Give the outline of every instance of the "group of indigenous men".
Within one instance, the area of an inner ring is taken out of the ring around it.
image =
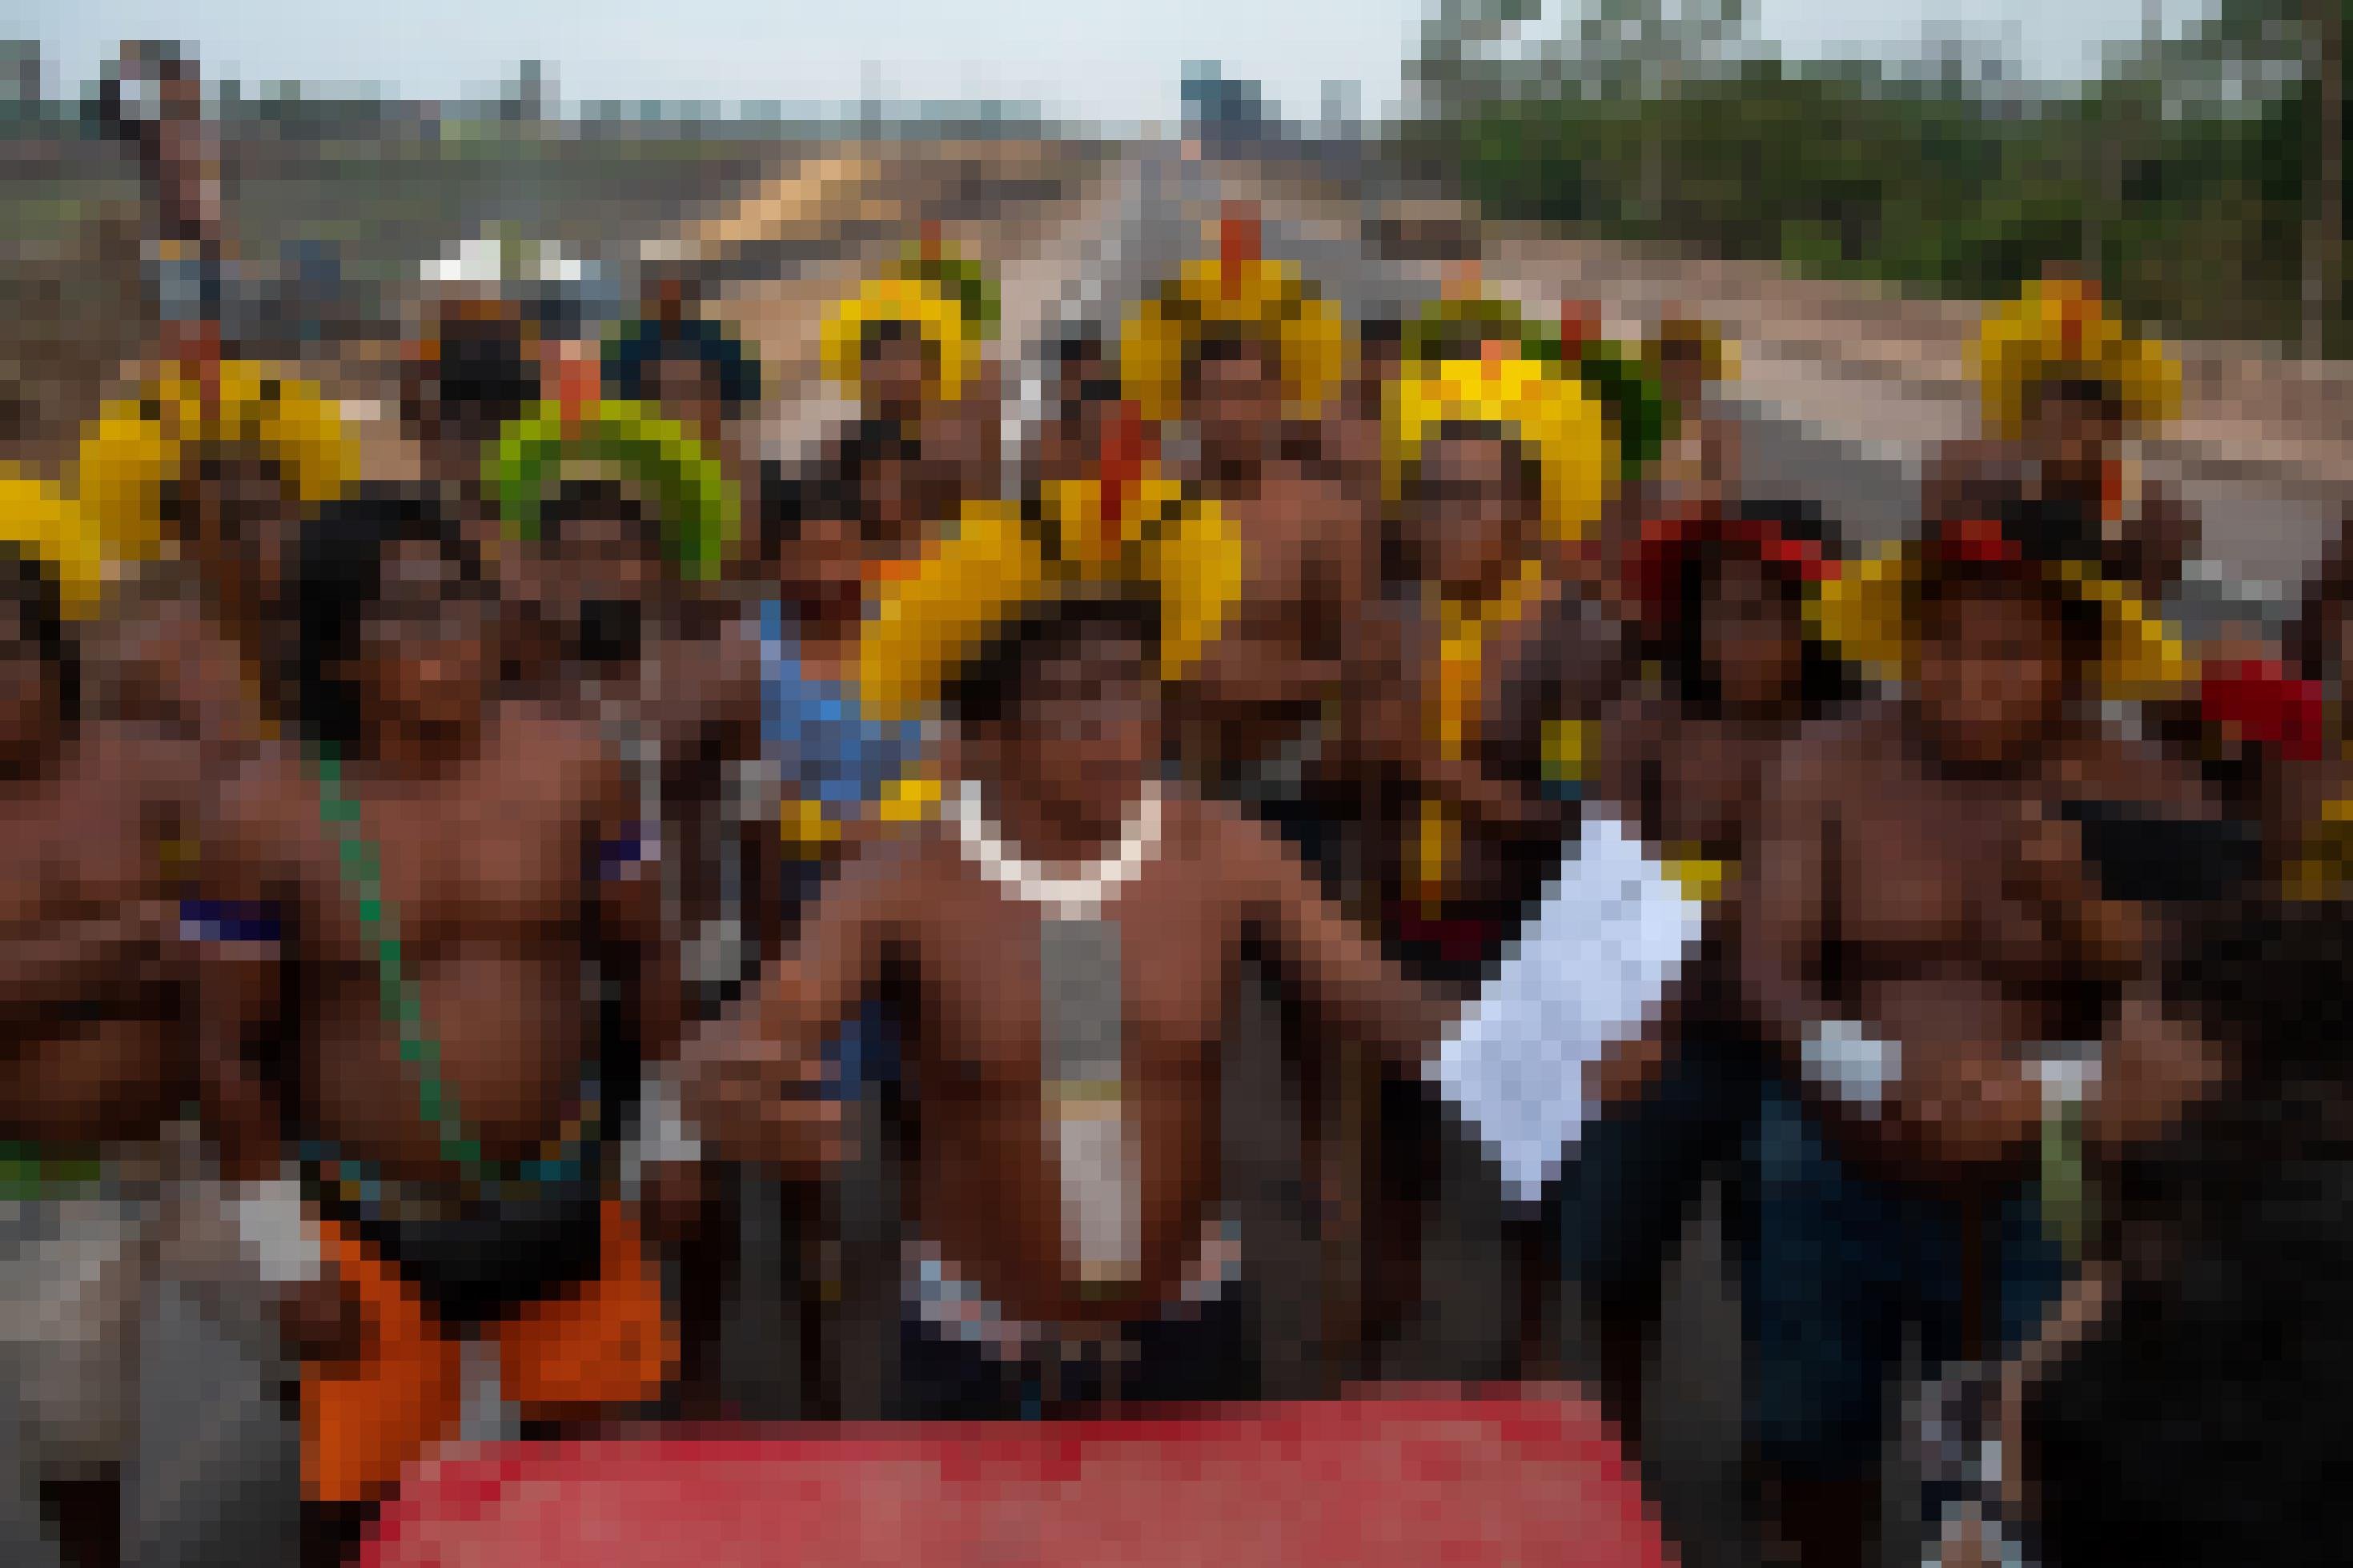
[[[1767,1537],[1810,1564],[1862,1562],[1898,1365],[1979,1363],[2025,1342],[2103,1247],[2091,1175],[2225,1083],[2228,1053],[2165,985],[2173,912],[2233,878],[2330,897],[2353,814],[2337,810],[2343,595],[2318,598],[2294,669],[2253,648],[2200,665],[2165,615],[2194,537],[2182,506],[2121,460],[2178,398],[2178,372],[2078,281],[2041,282],[1988,320],[1978,363],[1989,428],[1931,474],[1916,540],[1854,560],[1808,509],[1744,493],[1725,405],[1732,345],[1688,319],[1627,348],[1575,302],[1551,325],[1466,285],[1411,318],[1351,323],[1233,211],[1210,247],[1107,327],[1057,341],[1043,422],[1002,449],[993,288],[983,268],[928,237],[831,312],[822,353],[858,416],[797,470],[749,450],[765,391],[756,357],[674,288],[600,343],[569,342],[502,300],[442,301],[410,345],[399,414],[412,475],[375,476],[317,387],[192,330],[92,423],[68,472],[3,480],[0,1005],[23,1026],[5,1066],[9,1476],[58,1562],[194,1562],[201,1531],[157,1521],[265,1507],[248,1477],[170,1494],[140,1432],[164,1282],[280,1366],[299,1437],[301,1552],[336,1562],[409,1467],[447,1440],[750,1409],[716,1345],[747,1276],[766,1272],[769,1348],[818,1343],[809,1408],[935,1418],[1010,1418],[1260,1392],[1268,1277],[1228,1188],[1223,1087],[1247,994],[1271,988],[1297,1125],[1305,1224],[1354,1274],[1327,1273],[1307,1387],[1383,1376],[1443,1280],[1426,1212],[1494,1227],[1512,1282],[1494,1343],[1450,1376],[1561,1377],[1554,1281],[1590,1327],[1588,1378],[1638,1451],[1661,1279],[1704,1182],[1731,1176],[1759,1504]],[[1463,1019],[1529,966],[1562,965],[1569,991],[1620,962],[1607,890],[1558,897],[1613,841],[1687,933],[1657,985],[1563,1076],[1541,1010],[1484,1012],[1567,1113],[1538,1178],[1504,1201],[1474,1107],[1442,1093]],[[802,1316],[821,1297],[866,1314],[892,1375],[869,1389]],[[860,1248],[844,1181],[889,1163],[888,1257]],[[763,1255],[753,1212],[810,1238]]]

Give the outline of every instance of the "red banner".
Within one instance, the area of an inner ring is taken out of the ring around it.
[[[542,1563],[739,1568],[744,1565],[1028,1564],[1213,1565],[1543,1563],[1568,1568],[1662,1568],[1672,1561],[1611,1431],[1582,1403],[1533,1395],[1480,1399],[1405,1396],[1362,1402],[1237,1407],[1178,1416],[990,1426],[797,1428],[750,1436],[695,1436],[459,1450],[417,1468],[362,1560],[372,1568],[515,1568]]]

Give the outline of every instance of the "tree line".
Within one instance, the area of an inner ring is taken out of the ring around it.
[[[1957,39],[1913,67],[1788,60],[1753,40],[1741,0],[1590,0],[1564,17],[1540,0],[1439,0],[1408,73],[1412,110],[1392,130],[1388,153],[1402,172],[1441,182],[1498,217],[1543,222],[1956,297],[2000,297],[2054,262],[2084,269],[2130,314],[2186,336],[2276,341],[2309,352],[2353,353],[2347,294],[2342,44],[2353,0],[2228,0],[2181,36],[2113,48],[2101,73],[2063,88],[2031,83],[1997,52]]]

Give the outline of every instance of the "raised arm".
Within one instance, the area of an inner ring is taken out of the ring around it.
[[[1228,816],[1219,819],[1229,860],[1250,890],[1253,921],[1272,947],[1278,968],[1295,990],[1309,1018],[1309,1037],[1321,1049],[1367,1053],[1388,1070],[1417,1076],[1432,1055],[1453,1014],[1452,1005],[1401,973],[1379,950],[1376,942],[1325,899],[1301,864],[1259,824]]]
[[[724,1158],[803,1169],[828,1166],[841,1156],[839,1102],[823,1097],[822,1045],[848,1021],[878,984],[896,916],[913,847],[898,843],[844,868],[804,922],[797,947],[773,959],[741,1007],[688,1037],[678,1065],[683,1103],[704,1141]]]

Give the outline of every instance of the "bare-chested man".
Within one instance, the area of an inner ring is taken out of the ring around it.
[[[1109,420],[1117,413],[1122,394],[1115,364],[1102,333],[1089,325],[1075,325],[1067,329],[1054,344],[1054,378],[1046,412],[1033,438],[1025,478],[1047,484],[1086,478],[1104,447]]]
[[[1666,510],[1691,507],[1734,508],[1738,502],[1738,429],[1736,422],[1716,415],[1707,405],[1711,391],[1733,368],[1732,353],[1719,326],[1675,309],[1663,314],[1646,350],[1651,367],[1675,415],[1673,436],[1661,457],[1657,489]]]
[[[10,1044],[0,1068],[0,1371],[16,1470],[0,1476],[0,1505],[16,1527],[47,1527],[58,1562],[74,1564],[157,1561],[137,1548],[136,1525],[148,1511],[121,1484],[138,1471],[138,1345],[153,1263],[168,1207],[183,1207],[189,1162],[165,1135],[200,1089],[195,1055],[180,1023],[186,999],[174,881],[198,780],[194,745],[83,712],[76,632],[62,619],[55,580],[36,559],[0,546],[0,829],[7,846],[0,876],[0,1001]]]
[[[2158,344],[2129,334],[2088,285],[2061,277],[2030,286],[2021,301],[1989,316],[1978,364],[1986,406],[1987,437],[1952,445],[1938,454],[1924,492],[1924,520],[1934,524],[1993,514],[2018,515],[2021,524],[2047,539],[2046,552],[2100,562],[2109,576],[2136,589],[2151,605],[2167,603],[2200,545],[2195,513],[2169,488],[2141,477],[2125,459],[2125,440],[2147,432],[2171,413],[2179,400],[2179,372]]]
[[[1382,477],[1381,435],[1387,390],[1404,367],[1405,322],[1399,316],[1388,315],[1366,318],[1357,328],[1357,360],[1342,403],[1326,422],[1319,449],[1326,474],[1352,491],[1367,496],[1377,495]]]
[[[1755,815],[1766,778],[1794,733],[1840,699],[1845,684],[1837,659],[1810,637],[1806,618],[1813,584],[1834,569],[1822,553],[1819,522],[1796,510],[1757,505],[1732,518],[1704,511],[1655,521],[1630,559],[1625,600],[1637,608],[1663,679],[1630,687],[1596,727],[1587,792],[1636,825],[1646,846],[1709,912],[1700,952],[1684,964],[1656,1027],[1600,1063],[1595,1090],[1603,1113],[1584,1130],[1567,1214],[1567,1270],[1599,1331],[1606,1397],[1629,1438],[1639,1439],[1646,1335],[1655,1323],[1661,1285],[1703,1180],[1732,1161],[1754,1115],[1760,1072],[1771,1052],[1746,1022],[1732,973],[1734,891],[1756,830]]]
[[[1536,365],[1513,364],[1526,385],[1491,419],[1468,417],[1487,367],[1468,361],[1429,373],[1410,400],[1422,413],[1410,431],[1400,429],[1394,558],[1400,571],[1359,628],[1346,759],[1353,776],[1371,789],[1371,870],[1390,933],[1430,976],[1467,994],[1510,931],[1515,913],[1551,870],[1575,816],[1568,799],[1581,769],[1562,752],[1564,737],[1599,714],[1630,668],[1624,630],[1592,609],[1552,571],[1551,542],[1587,524],[1603,489],[1601,416],[1579,392]],[[1520,425],[1544,398],[1571,399],[1587,416],[1532,441]],[[1583,456],[1590,494],[1558,478]]]
[[[1312,290],[1256,256],[1255,219],[1231,213],[1224,223],[1225,258],[1207,270],[1190,269],[1128,323],[1122,354],[1132,394],[1147,417],[1189,419],[1198,438],[1196,460],[1177,475],[1234,521],[1244,548],[1243,586],[1226,630],[1176,700],[1177,753],[1212,792],[1244,801],[1280,826],[1319,868],[1331,871],[1339,854],[1334,824],[1345,816],[1322,758],[1329,710],[1340,693],[1351,628],[1373,584],[1371,498],[1326,472],[1311,452],[1285,449],[1290,419],[1322,414],[1326,377],[1337,374],[1340,323]],[[1206,306],[1187,317],[1184,301],[1219,290],[1219,268],[1238,269],[1268,307],[1262,318],[1221,317]]]
[[[479,542],[495,539],[494,509],[485,478],[484,459],[502,429],[553,390],[545,387],[542,349],[537,330],[515,302],[459,297],[438,301],[423,337],[409,347],[403,369],[400,411],[403,435],[415,446],[422,477],[443,490],[446,505],[456,507]]]
[[[499,604],[461,531],[427,493],[372,490],[319,515],[304,531],[300,582],[303,757],[265,757],[223,795],[202,851],[206,892],[245,922],[204,965],[203,1044],[215,1073],[271,1110],[315,1217],[302,1397],[303,1476],[314,1561],[333,1560],[356,1520],[438,1441],[512,1418],[569,1420],[650,1400],[673,1368],[678,1350],[633,1220],[614,1197],[612,1149],[640,1058],[670,1050],[680,1027],[672,958],[649,909],[637,792],[595,725],[541,705],[495,700],[492,659]]]
[[[110,597],[90,651],[99,705],[126,720],[160,722],[201,743],[216,761],[269,735],[285,697],[281,602],[293,537],[304,508],[332,499],[350,481],[356,461],[338,416],[316,387],[248,361],[213,364],[201,378],[168,375],[146,384],[139,397],[112,405],[91,426],[78,451],[75,485],[79,500],[113,548],[135,564]]]
[[[1244,942],[1263,941],[1319,1025],[1307,1037],[1324,1052],[1372,1051],[1409,1072],[1440,1023],[1434,1005],[1385,966],[1260,827],[1155,776],[1160,741],[1155,663],[1164,648],[1156,601],[1107,591],[1035,599],[955,668],[951,698],[961,762],[945,821],[872,851],[828,890],[793,954],[773,966],[743,1019],[691,1047],[688,1101],[707,1138],[739,1152],[822,1166],[837,1123],[817,1091],[819,1045],[866,998],[887,989],[908,1023],[904,1048],[914,1123],[903,1373],[910,1414],[1011,1416],[1108,1402],[1229,1397],[1248,1394],[1242,1240],[1219,1209],[1219,1042],[1236,1005]]]
[[[723,476],[703,503],[691,503],[684,478],[702,465],[700,447],[638,448],[644,458],[631,478],[557,478],[547,495],[508,493],[501,498],[510,529],[531,536],[516,544],[508,571],[524,600],[516,630],[526,649],[521,672],[529,689],[603,722],[637,774],[644,819],[661,827],[664,852],[658,874],[665,916],[689,945],[688,974],[700,992],[720,991],[740,979],[747,934],[722,805],[730,766],[758,755],[759,631],[746,609],[714,583],[737,531],[736,501]],[[599,444],[557,434],[544,461],[553,475],[594,459]],[[703,516],[686,516],[690,504],[703,504]]]
[[[1362,622],[1341,763],[1363,794],[1369,881],[1385,933],[1414,972],[1461,999],[1477,993],[1576,833],[1584,735],[1630,668],[1624,633],[1552,570],[1552,547],[1593,521],[1609,458],[1601,413],[1575,384],[1517,357],[1493,365],[1472,359],[1424,369],[1400,385],[1390,434],[1402,466],[1391,475],[1397,503],[1394,558],[1401,574]],[[1419,1087],[1394,1082],[1383,1087],[1380,1192],[1387,1215],[1373,1226],[1375,1339],[1399,1334],[1424,1295],[1419,1245],[1430,1200],[1472,1202],[1472,1212],[1450,1215],[1451,1226],[1502,1234],[1501,1188],[1479,1163],[1447,1156],[1457,1136]],[[1515,1343],[1501,1352],[1505,1365],[1537,1354],[1535,1308],[1524,1306],[1495,1331]],[[1533,1231],[1521,1237],[1522,1286],[1535,1293],[1551,1272]]]
[[[762,756],[763,623],[719,585],[692,580],[681,555],[681,525],[664,522],[665,498],[649,472],[642,486],[606,478],[561,479],[539,507],[533,539],[515,544],[512,575],[527,584],[522,629],[538,642],[534,693],[599,728],[630,773],[638,817],[658,836],[649,846],[646,877],[664,942],[676,945],[689,1008],[708,1016],[744,982],[763,921],[754,901],[761,889],[774,889],[773,830],[762,843],[747,843],[735,802],[744,772]],[[659,1096],[648,1102],[629,1163],[629,1184],[654,1237],[681,1268],[680,1309],[690,1332],[684,1387],[691,1400],[708,1401],[725,1261],[717,1192],[700,1162],[665,1135],[672,1119]]]
[[[2103,728],[2089,700],[2146,682],[2167,663],[2149,623],[2084,589],[2002,527],[1980,523],[1941,528],[1915,554],[1849,571],[1824,596],[1825,625],[1850,647],[1909,676],[1903,699],[1802,734],[1777,765],[1743,866],[1740,969],[1749,1004],[1806,1089],[1802,1097],[1769,1081],[1756,1138],[1745,1278],[1756,1434],[1780,1530],[1809,1564],[1864,1562],[1889,1376],[1912,1323],[1928,1363],[1984,1353],[2028,1331],[2059,1280],[2055,1245],[2019,1173],[2030,1150],[2067,1147],[2075,1116],[2094,1150],[2151,1135],[2213,1079],[2211,1054],[2159,1002],[2162,910],[2118,900],[2109,883],[2131,866],[2089,864],[2085,847],[2099,822],[2205,816],[2201,791]]]
[[[686,315],[682,290],[674,284],[659,291],[651,313],[636,321],[607,343],[603,352],[603,385],[606,395],[650,404],[677,423],[719,461],[729,480],[749,497],[758,474],[744,443],[744,420],[761,406],[762,377],[759,363],[739,340],[716,321]]]
[[[934,239],[871,280],[859,294],[839,304],[827,326],[828,374],[858,400],[860,425],[878,423],[894,431],[915,453],[925,489],[936,489],[955,499],[996,499],[1000,492],[1003,399],[999,368],[982,348],[995,330],[993,293],[976,265],[941,249]]]

